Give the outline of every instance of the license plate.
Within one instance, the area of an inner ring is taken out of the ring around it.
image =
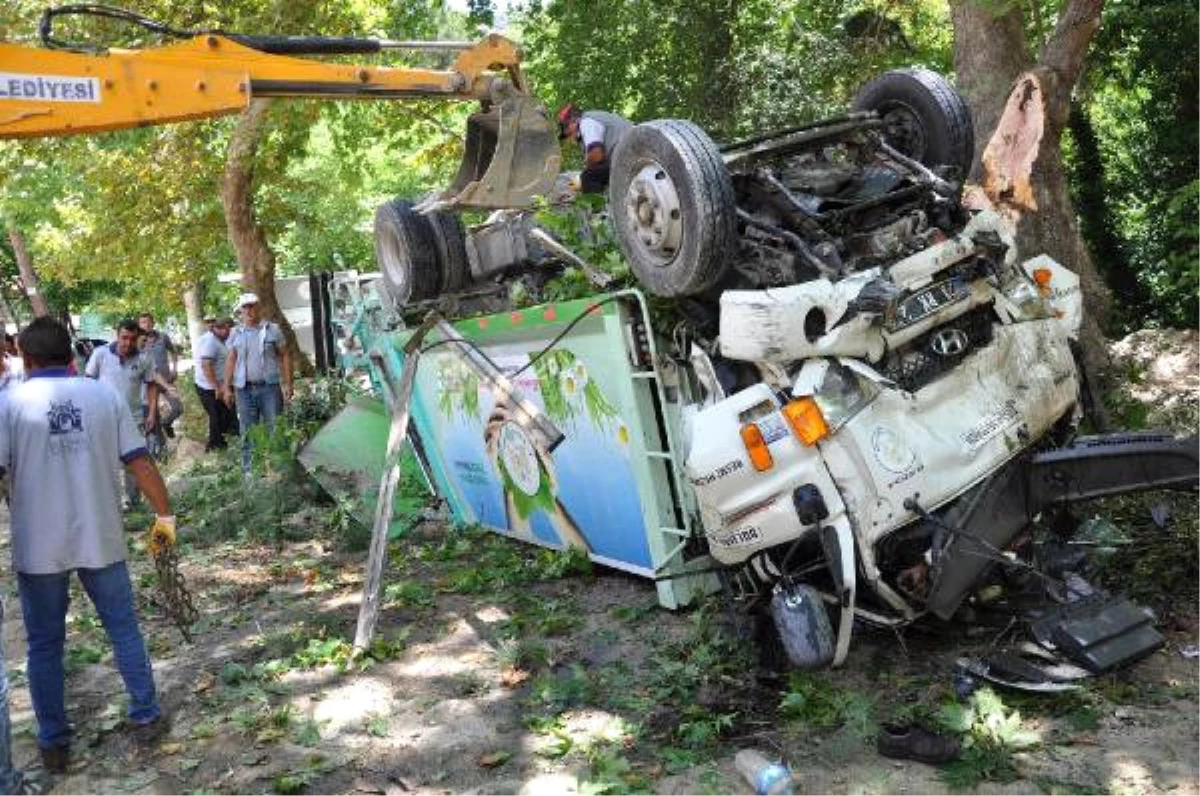
[[[894,316],[887,327],[890,331],[895,331],[912,325],[933,314],[944,307],[965,299],[969,292],[967,284],[961,280],[952,279],[934,284],[907,297],[896,308]]]

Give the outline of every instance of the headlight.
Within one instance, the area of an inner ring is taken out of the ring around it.
[[[880,392],[879,386],[864,376],[835,360],[830,360],[826,371],[819,387],[812,397],[815,401],[830,431],[836,431],[873,400]]]

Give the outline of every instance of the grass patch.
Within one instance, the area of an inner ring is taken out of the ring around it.
[[[823,673],[805,672],[793,672],[788,678],[788,686],[781,696],[779,712],[785,718],[799,723],[811,730],[823,732],[846,727],[854,736],[865,739],[872,737],[877,729],[872,699],[862,693],[836,685],[832,679]]]

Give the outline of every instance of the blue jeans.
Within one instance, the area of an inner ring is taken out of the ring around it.
[[[64,662],[65,620],[69,603],[69,572],[49,574],[17,574],[28,644],[28,678],[30,694],[38,724],[38,743],[41,748],[70,745],[71,728],[67,721],[64,698]],[[103,625],[114,648],[114,658],[130,699],[128,715],[132,723],[143,724],[155,720],[160,714],[150,660],[137,620],[132,589],[126,564],[121,561],[100,569],[77,569],[77,574]]]
[[[240,432],[242,439],[241,448],[242,466],[243,472],[249,472],[251,461],[251,444],[249,433],[251,427],[259,423],[265,423],[269,432],[274,429],[276,419],[282,410],[283,400],[282,390],[279,384],[257,384],[235,389],[236,406]]]
[[[17,793],[23,779],[22,773],[13,766],[12,759],[11,729],[9,709],[9,682],[7,677],[2,635],[0,633],[0,793],[7,794]],[[3,619],[3,605],[0,601],[0,626]]]

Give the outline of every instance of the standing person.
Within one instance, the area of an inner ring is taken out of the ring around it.
[[[581,111],[569,102],[557,114],[560,141],[567,139],[579,142],[584,151],[585,165],[580,174],[580,186],[583,193],[603,193],[608,187],[612,157],[622,138],[634,126],[627,119],[606,111]]]
[[[257,294],[244,292],[237,302],[242,314],[242,322],[232,334],[227,344],[228,355],[224,375],[224,400],[228,403],[235,399],[240,432],[242,436],[242,466],[244,474],[249,472],[251,457],[250,428],[262,422],[271,431],[284,403],[291,401],[293,384],[292,364],[279,325],[259,319],[259,304]]]
[[[9,333],[5,333],[3,357],[6,365],[6,372],[10,374],[10,377],[20,381],[24,376],[24,367],[18,350],[15,336]]]
[[[126,564],[126,545],[120,510],[120,487],[112,465],[122,462],[157,514],[147,542],[152,551],[175,543],[175,522],[164,482],[149,456],[129,410],[128,399],[103,382],[66,376],[72,348],[66,328],[49,317],[33,320],[19,335],[28,379],[10,391],[0,408],[0,464],[11,476],[12,561],[17,577],[28,644],[27,668],[29,688],[38,726],[38,743],[45,769],[59,774],[67,769],[72,731],[67,719],[64,698],[64,646],[70,572],[75,572],[101,620],[114,650],[114,658],[129,697],[128,728],[135,741],[148,746],[162,737],[168,726],[158,702],[150,659],[138,623],[131,584]],[[49,484],[53,484],[53,499],[46,499]]]
[[[0,393],[1,393],[24,380],[24,369],[18,358],[12,357],[5,353],[0,356]]]
[[[136,322],[126,318],[117,326],[117,339],[108,345],[99,347],[94,350],[85,368],[85,375],[110,385],[125,400],[131,419],[147,433],[157,422],[157,396],[158,386],[154,381],[154,372],[149,360],[138,351],[138,339],[141,332]],[[126,476],[126,495],[129,505],[136,505],[140,500],[137,485],[131,476]],[[146,404],[143,410],[143,391],[146,395]]]
[[[144,312],[138,316],[137,325],[146,335],[146,351],[153,365],[160,375],[170,383],[175,381],[178,370],[178,351],[168,335],[155,329],[155,319],[152,313]]]
[[[227,447],[225,436],[236,429],[236,417],[231,409],[221,398],[226,383],[224,379],[227,356],[226,342],[232,329],[232,319],[220,318],[210,323],[210,330],[198,339],[196,352],[197,366],[195,370],[195,390],[208,417],[208,435],[205,448],[206,452]]]

